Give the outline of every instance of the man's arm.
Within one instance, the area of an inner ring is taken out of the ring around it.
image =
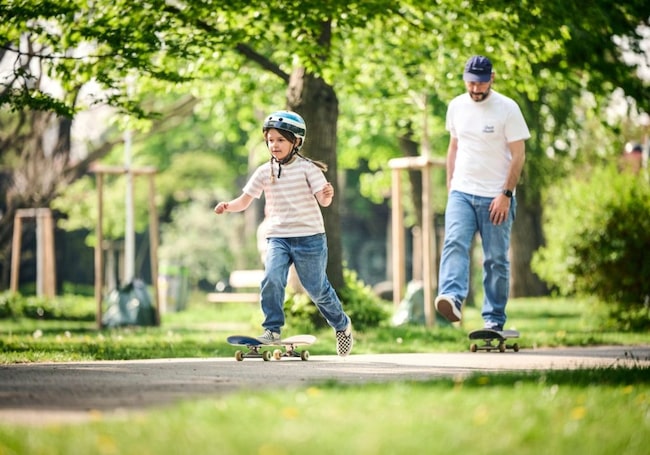
[[[525,144],[524,140],[519,140],[508,144],[512,154],[512,158],[503,190],[507,190],[514,191],[521,174],[525,160]],[[503,194],[499,194],[491,203],[489,208],[490,216],[490,220],[496,225],[503,223],[507,218],[511,202],[511,199]]]
[[[458,139],[454,137],[450,137],[447,154],[446,165],[446,181],[448,193],[450,191],[451,183],[455,167],[456,156],[458,147]]]
[[[514,191],[518,183],[525,161],[525,140],[520,140],[509,143],[508,145],[511,152],[512,158],[504,188],[509,190]]]

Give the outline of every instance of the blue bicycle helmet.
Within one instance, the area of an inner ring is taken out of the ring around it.
[[[293,133],[296,137],[301,139],[300,143],[297,147],[297,150],[300,150],[304,144],[306,133],[306,125],[302,117],[295,112],[287,111],[276,111],[267,117],[263,125],[263,132],[265,132],[269,129],[274,129],[287,131]]]

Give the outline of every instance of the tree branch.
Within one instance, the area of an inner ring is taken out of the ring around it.
[[[242,43],[235,44],[234,50],[253,62],[257,64],[264,69],[281,78],[285,83],[289,84],[290,75],[280,69],[280,67],[262,55],[253,50],[250,46]],[[210,35],[218,35],[219,31],[210,24],[200,19],[186,15],[183,11],[174,5],[166,4],[164,10],[168,12],[182,17],[187,22],[193,24]]]
[[[282,79],[285,83],[289,84],[290,75],[287,73],[281,70],[279,66],[272,62],[268,59],[260,54],[256,52],[251,48],[244,44],[240,43],[235,46],[235,48],[238,52],[264,69],[276,75]]]

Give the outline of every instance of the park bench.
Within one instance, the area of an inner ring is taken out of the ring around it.
[[[260,299],[259,288],[264,272],[263,270],[236,270],[231,272],[228,283],[232,291],[216,292],[212,292],[207,295],[208,302],[213,303],[258,303]]]

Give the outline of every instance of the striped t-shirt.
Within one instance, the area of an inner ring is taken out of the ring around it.
[[[324,233],[325,231],[323,219],[319,204],[314,195],[323,189],[327,181],[322,171],[313,163],[301,157],[297,156],[291,163],[283,165],[278,179],[278,164],[273,162],[274,179],[271,178],[271,163],[267,162],[259,167],[255,171],[244,187],[243,192],[255,198],[259,199],[264,191],[266,202],[267,237],[301,237]]]

